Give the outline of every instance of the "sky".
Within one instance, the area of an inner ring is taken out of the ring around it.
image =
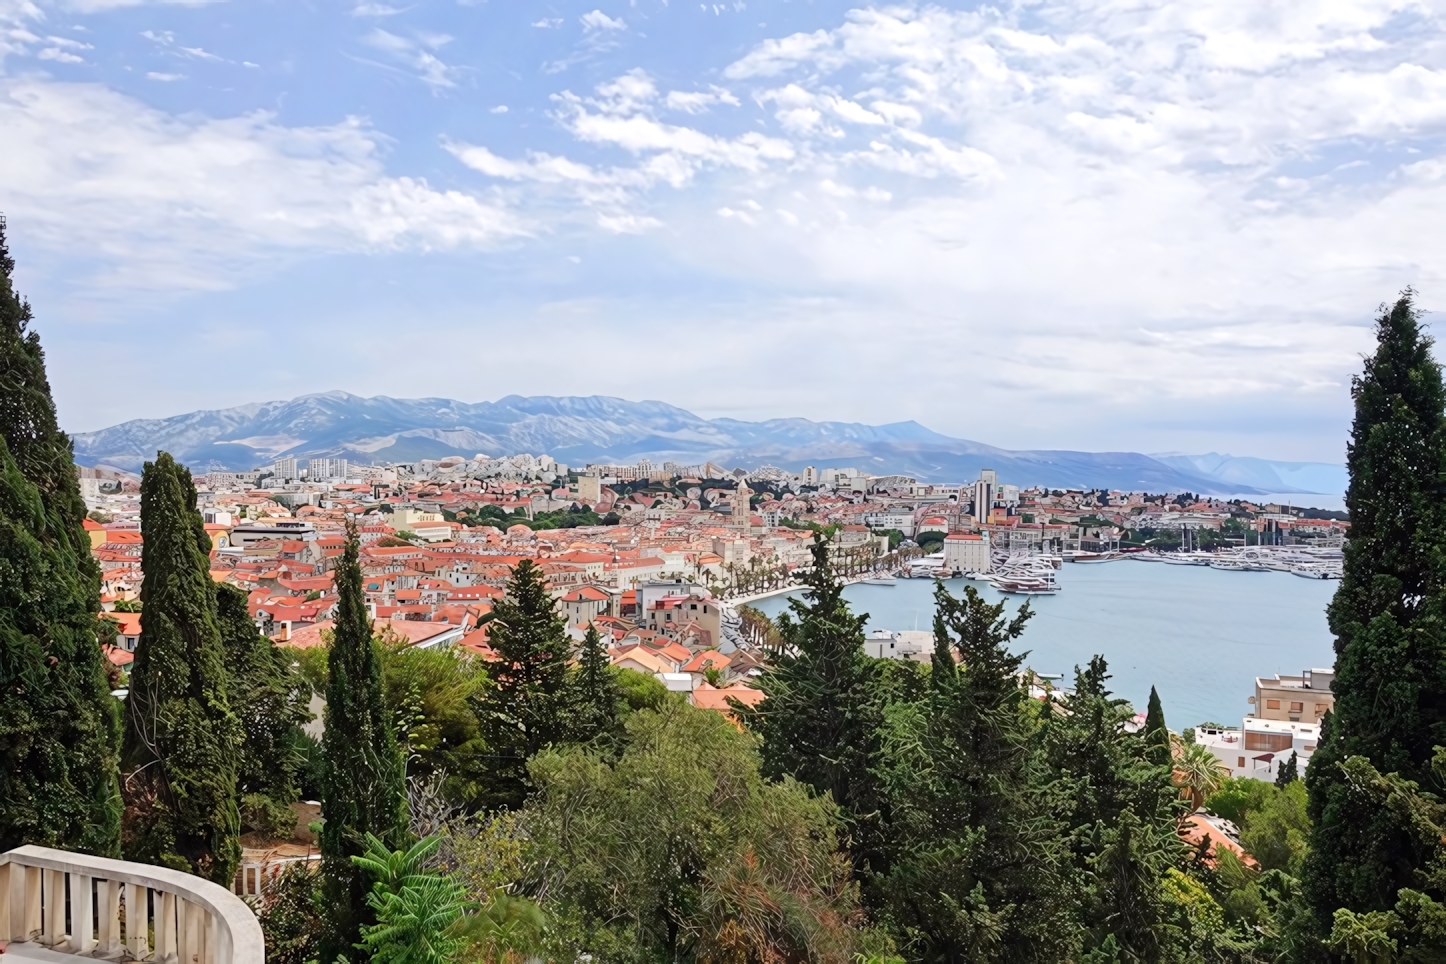
[[[21,290],[33,304],[64,426],[73,431],[327,390],[482,401],[513,393],[660,399],[711,417],[920,422],[938,431],[1009,448],[1221,452],[1280,459],[1342,461],[1350,415],[1349,380],[1370,348],[1376,308],[1410,284],[1428,311],[1446,292],[1446,3],[1393,0],[1093,0],[872,6],[831,0],[586,0],[394,0],[0,0],[0,195]]]

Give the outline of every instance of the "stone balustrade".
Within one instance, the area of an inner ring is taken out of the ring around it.
[[[20,960],[62,961],[64,955],[159,964],[265,964],[263,932],[249,906],[225,888],[196,876],[170,869],[33,846],[23,846],[0,855],[0,939],[11,942],[5,953]]]

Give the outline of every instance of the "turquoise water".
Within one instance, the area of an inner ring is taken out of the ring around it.
[[[1256,676],[1300,673],[1301,669],[1332,666],[1333,652],[1324,612],[1337,582],[1309,580],[1278,572],[1233,572],[1197,567],[1123,561],[1092,565],[1065,565],[1058,575],[1063,590],[1053,597],[1030,597],[1036,614],[1016,646],[1030,654],[1025,664],[1042,673],[1065,673],[1071,682],[1074,668],[1101,652],[1109,662],[1114,690],[1143,711],[1151,684],[1159,690],[1169,725],[1176,730],[1208,720],[1237,725],[1246,712]],[[894,587],[854,584],[844,591],[855,612],[869,613],[868,629],[930,629],[932,617],[932,581],[900,579]],[[945,584],[955,594],[972,584],[990,601],[1008,600],[1011,614],[1023,598],[1004,596],[986,584],[954,579]],[[753,604],[771,616],[785,609],[785,597],[777,596]]]

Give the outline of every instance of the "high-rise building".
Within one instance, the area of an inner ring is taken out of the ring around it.
[[[346,478],[348,470],[348,460],[344,459],[324,458],[318,458],[307,461],[308,478],[313,481],[321,479],[340,478]]]
[[[997,480],[997,474],[994,470],[984,469],[974,487],[973,513],[976,523],[985,524],[989,522],[989,517],[998,487]]]
[[[276,478],[281,479],[294,479],[298,477],[298,471],[297,460],[294,458],[282,458],[274,461],[273,466],[273,473]]]

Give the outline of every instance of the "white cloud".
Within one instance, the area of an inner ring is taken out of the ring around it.
[[[6,130],[7,150],[0,152],[0,175],[7,213],[26,222],[30,235],[58,249],[85,250],[117,267],[112,284],[140,287],[211,287],[224,285],[235,270],[247,264],[327,251],[362,250],[375,247],[444,248],[491,245],[527,232],[525,224],[498,202],[455,191],[436,190],[420,179],[388,177],[382,169],[378,135],[357,120],[326,127],[285,127],[265,112],[220,119],[166,114],[98,85],[0,79],[0,129]]]
[[[459,68],[444,63],[434,52],[449,43],[453,38],[444,34],[417,33],[412,37],[406,37],[375,27],[362,41],[369,46],[385,54],[395,62],[405,65],[416,77],[435,91],[455,87]]]
[[[146,73],[147,79],[162,82],[173,82],[185,79],[185,75],[174,73],[168,73],[151,71]]]
[[[595,9],[579,18],[585,31],[616,31],[625,30],[627,25],[622,19],[611,18],[600,10]]]
[[[724,104],[732,106],[740,106],[740,101],[726,89],[710,85],[710,90],[690,92],[670,91],[665,98],[665,104],[669,109],[682,111],[691,114],[706,113],[713,105]]]
[[[548,29],[558,27],[563,23],[563,19],[559,17],[545,17],[531,24],[534,27]]]
[[[497,105],[489,109],[489,113],[496,114],[502,114],[507,113],[509,109],[507,105]]]
[[[350,13],[355,17],[390,17],[404,12],[410,8],[390,6],[384,3],[373,3],[363,2],[354,7]]]

